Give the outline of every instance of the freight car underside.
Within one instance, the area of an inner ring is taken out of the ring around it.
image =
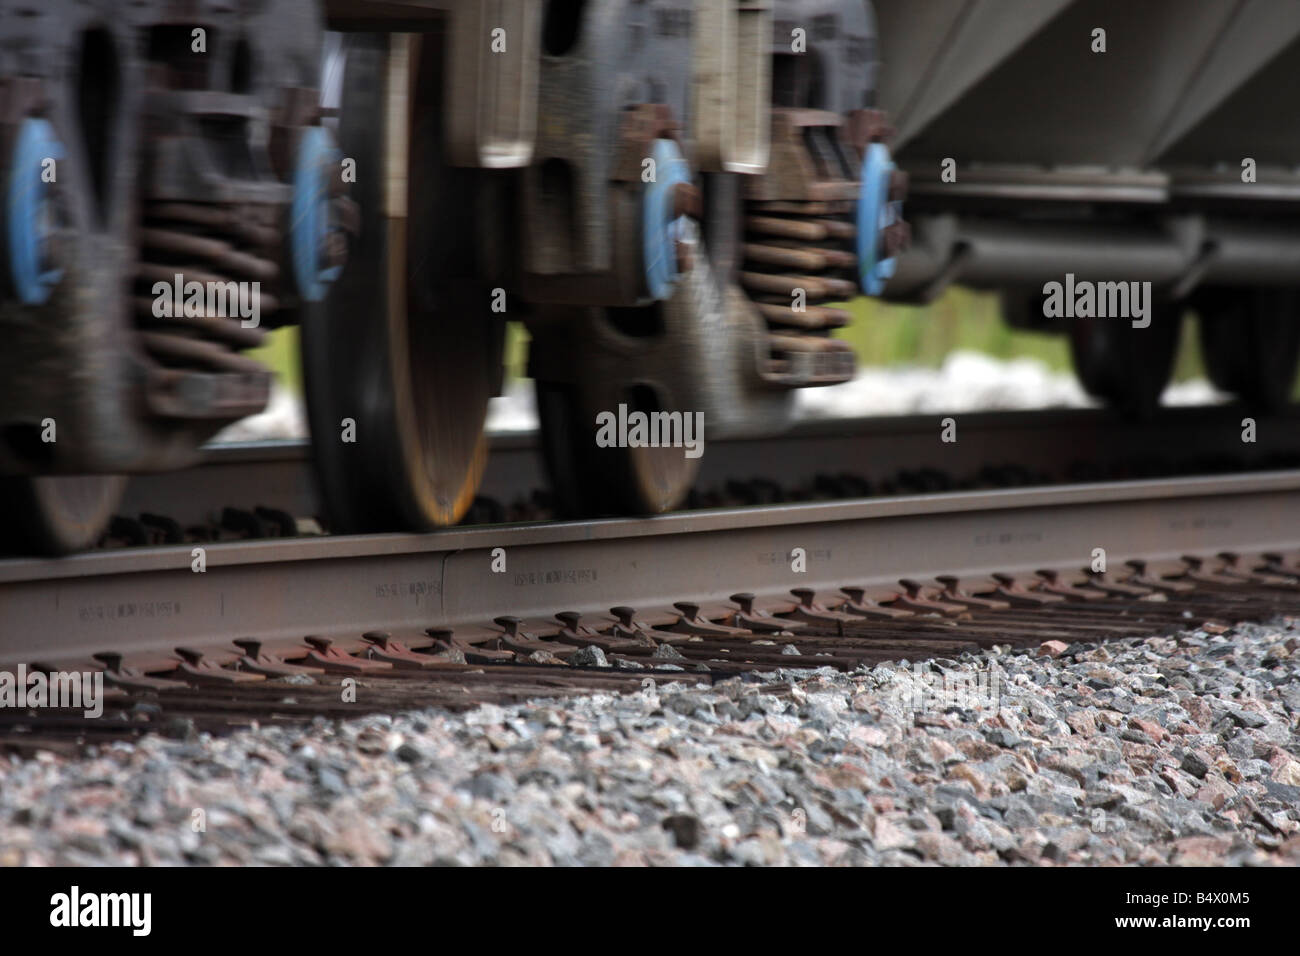
[[[1300,271],[1300,229],[1296,229],[1295,210],[1289,216],[1275,207],[1254,216],[1171,208],[1051,210],[1046,216],[1039,206],[1029,205],[1020,213],[979,211],[926,210],[923,198],[908,215],[913,227],[913,246],[901,257],[886,295],[902,301],[929,302],[954,283],[985,289],[1037,288],[1070,275],[1084,281],[1149,281],[1156,298],[1176,302],[1207,286],[1293,286]]]
[[[1288,0],[1207,0],[1194,4],[1169,0],[937,0],[921,5],[900,0],[874,0],[882,60],[878,100],[898,129],[893,143],[898,163],[910,173],[909,219],[913,224],[913,246],[902,258],[886,295],[912,301],[930,299],[951,283],[1021,291],[1072,275],[1102,281],[1150,281],[1156,297],[1172,304],[1209,288],[1294,285],[1300,258],[1300,133],[1294,121],[1300,98],[1293,76],[1300,67],[1300,6]]]

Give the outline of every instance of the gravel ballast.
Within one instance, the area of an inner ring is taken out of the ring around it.
[[[462,714],[431,711],[178,740],[150,737],[75,756],[0,757],[0,864],[942,864],[1300,864],[1300,619],[1102,645],[1045,646],[1035,655],[990,652],[922,665],[904,662],[846,674],[823,668],[691,687],[689,674],[656,671],[640,692],[481,708]]]

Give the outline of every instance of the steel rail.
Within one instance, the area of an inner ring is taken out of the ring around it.
[[[434,534],[272,539],[206,545],[206,572],[194,572],[191,546],[103,551],[64,559],[0,561],[0,663],[78,659],[99,651],[168,657],[177,646],[230,647],[230,640],[249,635],[297,648],[306,634],[334,637],[346,648],[361,646],[361,633],[381,629],[403,638],[436,626],[477,633],[502,613],[553,623],[555,612],[574,609],[604,622],[612,604],[633,605],[647,621],[669,620],[674,601],[719,602],[738,590],[787,601],[790,588],[836,589],[847,584],[896,586],[900,578],[969,577],[1086,566],[1100,547],[1114,570],[1126,559],[1167,560],[1190,554],[1300,550],[1300,470],[1265,473],[883,498],[681,513],[646,519],[469,527]],[[806,554],[806,572],[793,570],[791,556],[797,547]],[[506,570],[492,571],[496,548],[503,549]]]

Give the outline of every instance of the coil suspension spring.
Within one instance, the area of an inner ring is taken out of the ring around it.
[[[739,279],[774,332],[781,329],[824,333],[848,323],[849,314],[843,310],[826,307],[821,303],[847,300],[858,293],[853,274],[857,259],[851,249],[857,230],[848,217],[854,205],[846,201],[835,202],[786,200],[782,201],[749,201],[746,206],[744,257],[746,266]]]
[[[881,181],[863,185],[859,175],[869,144],[884,141],[891,133],[881,112],[860,109],[845,116],[822,110],[777,106],[772,111],[772,160],[767,174],[750,184],[744,219],[744,266],[738,280],[767,323],[773,370],[779,372],[804,362],[806,384],[823,383],[852,375],[852,350],[843,342],[829,338],[831,331],[850,322],[849,312],[826,304],[851,299],[860,294],[863,266],[858,235],[862,188],[881,189]],[[884,224],[872,239],[880,259],[887,258],[906,245],[909,234],[905,222]],[[900,200],[907,187],[905,175],[892,174],[885,191],[889,200]]]
[[[158,201],[144,203],[140,236],[141,254],[137,269],[136,317],[144,349],[164,368],[223,373],[265,374],[265,368],[259,362],[238,354],[238,350],[257,347],[266,337],[261,321],[277,308],[277,299],[263,287],[275,287],[280,269],[273,255],[282,237],[275,220],[279,211],[275,206]],[[202,309],[186,308],[186,299],[175,300],[173,289],[179,280],[183,292],[189,283],[199,283],[204,293]],[[247,327],[239,307],[256,306],[258,326]],[[174,298],[168,311],[158,307],[160,297]],[[168,290],[160,295],[153,293],[157,283],[166,283]]]

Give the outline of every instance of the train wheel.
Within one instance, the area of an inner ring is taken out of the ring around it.
[[[488,402],[500,385],[504,325],[491,310],[491,290],[477,280],[478,172],[447,167],[443,161],[442,52],[435,37],[354,34],[347,38],[339,135],[341,154],[356,161],[356,182],[350,187],[362,213],[358,234],[343,271],[326,303],[307,314],[302,332],[304,373],[317,469],[332,528],[337,531],[426,530],[456,523],[471,505],[486,462],[485,420]]]
[[[1211,382],[1219,389],[1236,395],[1249,404],[1272,412],[1289,402],[1296,379],[1300,356],[1300,295],[1295,289],[1221,289],[1205,290],[1197,299],[1202,351]]]
[[[25,554],[36,553],[55,556],[82,550],[95,544],[107,526],[122,496],[126,483],[126,477],[109,475],[58,476],[11,476],[0,479],[0,526],[8,530],[4,545],[13,553]]]
[[[701,458],[687,458],[683,447],[602,447],[597,444],[597,415],[605,410],[617,416],[620,403],[626,406],[628,413],[661,411],[650,388],[633,387],[620,396],[617,390],[540,381],[535,382],[543,455],[560,512],[567,517],[661,514],[683,504],[694,482]]]
[[[67,289],[86,281],[87,263],[81,244],[55,240],[58,232],[68,229],[68,205],[82,198],[75,193],[77,179],[61,184],[61,192],[41,175],[48,156],[61,161],[67,153],[50,120],[29,116],[17,124],[11,152],[0,165],[7,183],[0,193],[0,217],[4,223],[4,239],[0,243],[0,305],[8,298],[32,309],[67,309],[66,305],[50,306],[51,299],[65,303],[71,299]],[[0,476],[0,548],[13,554],[65,555],[88,547],[98,542],[122,496],[126,478],[118,475],[23,475]],[[60,323],[45,315],[39,319],[27,318],[14,326],[20,330],[60,328]],[[33,439],[30,458],[38,461],[51,446],[35,445],[34,432],[18,428],[18,433]],[[45,342],[18,339],[17,354],[32,353]]]
[[[1134,328],[1129,320],[1118,318],[1078,318],[1071,320],[1070,339],[1074,369],[1082,385],[1093,396],[1105,401],[1129,417],[1148,418],[1159,404],[1160,397],[1171,378],[1179,340],[1182,312],[1181,306],[1176,304],[1154,304],[1150,325],[1145,328]]]

